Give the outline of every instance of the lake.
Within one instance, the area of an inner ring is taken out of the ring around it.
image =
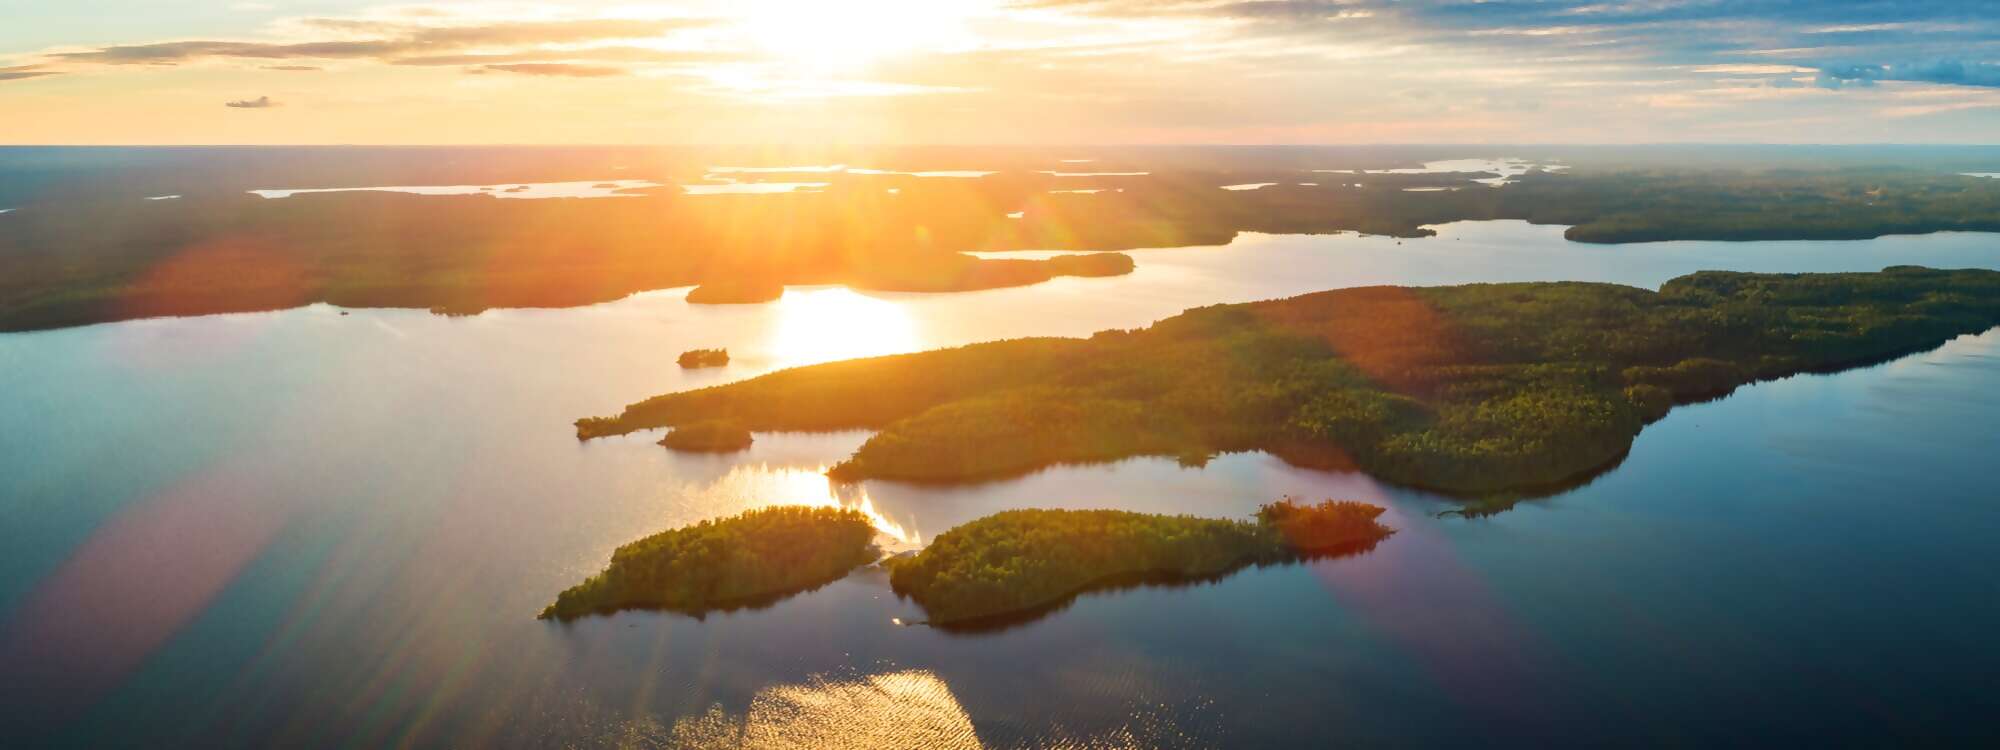
[[[1957,731],[1990,735],[2000,613],[2000,513],[1988,465],[2000,440],[2000,331],[1867,369],[1755,384],[1719,401],[1681,408],[1640,435],[1627,461],[1585,486],[1481,519],[1450,515],[1454,502],[1351,475],[1296,469],[1261,454],[1226,455],[1197,470],[1164,458],[1050,470],[1017,480],[946,489],[877,482],[835,490],[818,474],[866,440],[866,434],[760,435],[751,451],[727,456],[676,455],[654,445],[658,432],[579,444],[569,423],[652,395],[734,380],[793,365],[1003,338],[1140,326],[1188,307],[1359,285],[1579,279],[1651,286],[1693,270],[1860,271],[1897,264],[2000,268],[2000,236],[1952,233],[1865,241],[1584,245],[1562,241],[1560,228],[1496,222],[1445,225],[1434,239],[1244,235],[1227,247],[1135,251],[1134,274],[971,293],[915,295],[798,287],[768,306],[688,306],[674,289],[573,310],[500,310],[454,319],[412,310],[298,309],[0,335],[0,674],[0,734],[27,746],[443,746],[652,745],[1116,747],[1473,744],[1502,731],[1524,744],[1887,744]],[[707,616],[631,612],[558,625],[533,618],[558,592],[600,569],[615,546],[658,530],[779,502],[864,504],[910,546],[969,519],[1011,507],[1121,508],[1238,517],[1281,495],[1381,502],[1398,533],[1365,556],[1246,571],[1212,584],[1093,593],[1044,618],[995,632],[955,633],[896,623],[922,619],[873,568],[769,607]],[[683,349],[729,347],[729,367],[682,372],[673,361]]]

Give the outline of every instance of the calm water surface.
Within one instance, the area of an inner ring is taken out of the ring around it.
[[[946,490],[878,482],[834,491],[818,473],[856,448],[866,434],[765,435],[744,455],[686,457],[655,447],[656,433],[578,444],[568,423],[654,394],[732,380],[795,364],[1009,337],[1139,326],[1189,306],[1365,284],[1578,279],[1653,285],[1693,269],[1870,270],[1893,264],[2000,268],[2000,236],[1949,234],[1858,242],[1567,244],[1555,228],[1504,222],[1450,225],[1438,239],[1246,236],[1227,248],[1139,251],[1134,275],[956,295],[860,294],[836,288],[794,288],[775,305],[697,307],[670,290],[587,308],[444,318],[417,311],[314,308],[0,335],[0,580],[0,736],[23,745],[353,745],[1173,746],[1488,742],[1499,731],[1525,742],[1687,744],[1864,741],[1990,735],[2000,613],[2000,514],[1989,466],[2000,437],[2000,332],[1866,370],[1758,384],[1721,401],[1683,408],[1642,433],[1627,462],[1587,486],[1482,520],[1443,516],[1451,502],[1348,475],[1294,469],[1261,454],[1228,455],[1199,470],[1156,459],[1049,471],[1013,481]],[[1364,557],[1248,571],[1214,584],[1091,594],[1049,617],[1001,632],[962,635],[892,623],[921,618],[873,569],[767,608],[706,617],[634,612],[555,626],[532,618],[557,592],[600,568],[614,546],[655,530],[779,502],[839,502],[870,507],[904,547],[994,510],[1016,507],[1111,507],[1237,517],[1282,494],[1383,502],[1398,534]],[[706,346],[729,346],[736,361],[721,370],[681,372],[673,357]]]

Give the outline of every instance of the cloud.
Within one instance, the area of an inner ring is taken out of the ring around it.
[[[0,81],[20,80],[60,74],[60,71],[47,70],[41,65],[23,65],[8,67],[0,67]]]
[[[1883,81],[1911,82],[1989,88],[2000,88],[2000,63],[1946,59],[1894,64],[1855,64],[1824,67],[1820,71],[1815,83],[1824,88],[1868,87]]]
[[[57,53],[52,57],[74,62],[120,65],[136,64],[171,65],[206,58],[252,58],[259,59],[368,57],[393,53],[397,45],[387,42],[338,42],[278,44],[210,41],[183,41],[106,47],[86,52]]]
[[[224,106],[239,109],[262,109],[280,106],[278,102],[272,100],[267,96],[261,96],[255,99],[225,102]]]
[[[700,63],[731,62],[749,59],[748,55],[738,52],[691,50],[665,50],[626,46],[602,46],[597,47],[491,53],[455,54],[397,58],[389,62],[404,66],[446,66],[489,65],[507,63],[591,62],[648,63]]]
[[[1202,7],[1196,9],[1203,14],[1231,18],[1288,21],[1341,20],[1373,17],[1373,11],[1354,7],[1357,3],[1335,0],[1246,0],[1219,5]]]
[[[704,132],[727,139],[786,137],[795,124],[769,114],[772,101],[809,97],[868,99],[825,104],[831,120],[868,137],[1080,139],[1117,141],[1576,138],[1764,138],[1759,124],[1812,117],[1842,124],[1837,139],[1878,132],[1880,100],[1911,90],[2000,95],[1991,61],[2000,61],[2000,23],[1987,3],[1964,0],[994,0],[910,44],[894,31],[821,49],[778,34],[770,20],[716,0],[686,3],[682,8],[713,8],[714,18],[644,16],[670,3],[549,3],[544,0],[372,0],[339,17],[274,15],[258,36],[137,37],[55,49],[16,61],[45,63],[24,75],[60,72],[150,76],[154,66],[226,64],[232,68],[333,71],[296,85],[336,85],[335,75],[369,75],[371,86],[447,87],[451,100],[540,96],[542,87],[486,88],[413,68],[574,81],[584,97],[624,75],[687,74],[672,91],[697,106],[647,109],[659,118],[725,109]],[[839,34],[844,26],[799,13],[797,34]],[[1823,89],[1876,85],[1888,88],[1872,96],[1834,94]],[[667,94],[650,90],[626,106],[651,107]],[[993,122],[1033,121],[1019,136]],[[2000,111],[1979,111],[1983,123],[2000,122]]]
[[[472,73],[500,72],[538,76],[574,77],[605,77],[625,75],[628,71],[615,67],[560,63],[519,63],[515,64],[490,64],[468,69]]]
[[[320,67],[307,65],[272,65],[263,67],[267,70],[299,72],[316,71],[324,70]]]
[[[1016,0],[1013,7],[1081,16],[1150,20],[1203,16],[1226,19],[1253,33],[1290,36],[1316,35],[1332,43],[1387,39],[1406,43],[1523,50],[1535,54],[1600,45],[1602,53],[1684,64],[1734,63],[1733,55],[1777,48],[1809,49],[1829,44],[1880,49],[1990,47],[2000,42],[2000,25],[1985,4],[1955,0],[1316,0]],[[1875,59],[1911,59],[1905,55],[1884,55]]]
[[[713,23],[706,19],[658,19],[652,20],[596,19],[505,23],[476,26],[426,26],[377,21],[319,18],[300,22],[306,27],[328,32],[366,36],[371,38],[282,43],[195,40],[108,46],[86,51],[56,53],[51,57],[72,62],[114,65],[172,65],[212,58],[266,59],[376,59],[388,61],[401,57],[497,46],[529,46],[654,37],[678,29],[692,28]]]

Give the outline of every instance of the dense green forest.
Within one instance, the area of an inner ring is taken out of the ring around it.
[[[1283,561],[1307,555],[1359,551],[1393,533],[1376,520],[1383,508],[1359,503],[1326,501],[1318,505],[1302,505],[1288,499],[1263,507],[1252,522],[1105,510],[1012,510],[988,516],[943,533],[917,555],[889,560],[892,588],[922,605],[934,625],[1023,613],[1054,605],[1093,587],[1133,579],[1173,581],[1217,576],[1247,565]]]
[[[1300,465],[1365,471],[1388,481],[1460,494],[1535,492],[1598,470],[1621,458],[1642,426],[1678,403],[1721,395],[1748,381],[1869,363],[2000,325],[2000,272],[1899,267],[1873,273],[1789,275],[1703,272],[1671,280],[1658,291],[1593,283],[1482,284],[1428,288],[1377,287],[1340,290],[1266,302],[1196,308],[1142,330],[1101,332],[1087,339],[1037,338],[810,366],[633,404],[617,417],[578,420],[580,439],[725,417],[755,431],[872,429],[880,431],[832,473],[838,478],[951,482],[1006,477],[1057,464],[1160,454],[1197,462],[1221,451],[1266,450]]]
[[[893,587],[923,605],[935,623],[1035,608],[1128,574],[1186,578],[1218,575],[1246,565],[1362,551],[1393,532],[1376,522],[1383,508],[1360,503],[1327,501],[1311,506],[1287,498],[1261,507],[1252,522],[1109,511],[1008,510],[952,529],[914,556],[891,558]],[[617,548],[606,570],[565,591],[539,617],[564,620],[629,608],[662,609],[693,614],[773,600],[832,581],[880,556],[873,542],[876,532],[865,515],[855,510],[800,506],[776,506],[655,534]]]
[[[1566,236],[1581,241],[1829,239],[1954,230],[2000,231],[2000,181],[1929,170],[1870,167],[1820,169],[1616,167],[1529,173],[1498,189],[1475,181],[1491,173],[1322,174],[1307,154],[1294,164],[1248,154],[1161,167],[1135,164],[1144,174],[1071,177],[1021,169],[965,179],[867,173],[815,174],[826,188],[768,195],[686,195],[680,185],[631,190],[619,198],[506,200],[487,195],[423,196],[381,192],[316,193],[277,199],[185,188],[177,201],[151,201],[111,188],[16,204],[0,220],[0,332],[148,317],[274,309],[319,302],[355,307],[420,307],[460,315],[495,307],[553,307],[596,303],[651,289],[696,285],[691,302],[768,302],[788,284],[840,284],[890,291],[954,291],[1030,284],[1065,275],[1100,276],[1130,272],[1134,259],[1117,253],[1035,260],[973,258],[963,251],[1039,249],[1103,250],[1225,244],[1240,232],[1317,233],[1348,231],[1411,237],[1432,234],[1427,225],[1459,220],[1508,219],[1572,225]],[[1259,190],[1225,191],[1221,185],[1272,182]],[[742,179],[798,180],[801,176],[767,172]]]
[[[788,594],[836,580],[854,568],[872,561],[880,554],[873,543],[876,532],[866,516],[855,510],[781,505],[664,532],[618,547],[604,571],[561,593],[539,616],[543,619],[571,620],[581,616],[630,608],[662,609],[697,614]]]
[[[736,423],[724,420],[709,420],[680,426],[673,429],[659,441],[660,445],[677,451],[726,453],[744,450],[751,446],[754,439],[750,431]]]

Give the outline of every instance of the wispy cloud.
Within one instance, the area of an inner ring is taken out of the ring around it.
[[[588,47],[490,53],[448,54],[397,58],[390,61],[393,65],[410,66],[469,66],[511,63],[573,62],[652,64],[698,64],[731,62],[749,59],[744,53],[728,51],[692,50],[666,50],[629,46],[596,46]]]
[[[392,62],[404,57],[494,47],[529,47],[654,37],[678,29],[693,28],[713,23],[705,19],[588,19],[502,23],[468,26],[430,26],[370,20],[315,18],[299,22],[304,27],[354,38],[287,43],[197,40],[109,46],[75,52],[58,52],[50,57],[69,62],[114,65],[172,65],[207,59],[373,59]]]
[[[255,99],[231,101],[225,103],[224,107],[239,109],[264,109],[277,107],[281,104],[265,96],[260,96]]]
[[[1824,88],[1841,88],[1849,86],[1870,86],[1879,81],[1896,81],[1992,88],[2000,88],[2000,63],[1976,62],[1954,59],[1940,59],[1931,61],[1888,64],[1866,64],[1833,66],[1821,69],[1817,82]]]
[[[58,75],[61,71],[47,70],[44,65],[33,64],[0,68],[0,81],[22,80],[27,79],[54,75]]]
[[[628,74],[625,69],[613,67],[560,63],[519,63],[517,64],[492,64],[471,68],[468,72],[476,73],[497,72],[527,75],[584,78],[618,76]]]

